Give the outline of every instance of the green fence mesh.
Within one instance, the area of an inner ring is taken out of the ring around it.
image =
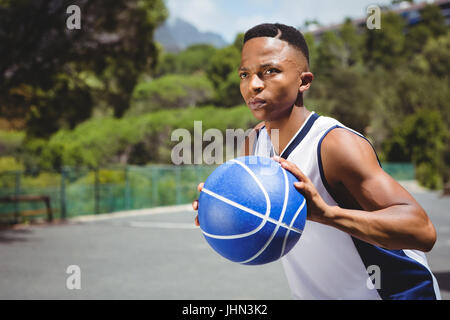
[[[104,168],[97,170],[92,170],[77,168],[66,168],[60,172],[42,172],[32,175],[20,171],[0,173],[0,198],[23,195],[49,196],[54,218],[68,218],[81,215],[87,215],[171,205],[190,203],[199,196],[196,187],[200,181],[204,181],[216,167],[199,165],[185,166],[172,166],[154,165],[152,166],[129,166],[117,168]],[[18,203],[0,203],[0,221],[9,220],[15,214],[31,210],[45,209],[45,202],[31,202],[23,201]],[[397,180],[414,180],[415,176],[414,165],[407,163],[383,163],[383,169]],[[45,218],[46,214],[43,210],[42,214],[34,215],[24,219]]]

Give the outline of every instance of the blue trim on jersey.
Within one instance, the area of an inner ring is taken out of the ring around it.
[[[431,273],[426,267],[415,260],[407,256],[403,250],[389,250],[368,243],[352,236],[353,242],[366,268],[372,265],[378,266],[381,272],[380,287],[377,291],[382,299],[413,299],[436,300],[437,298],[434,290],[433,279]],[[319,141],[317,151],[319,170],[323,184],[328,192],[338,204],[337,197],[331,192],[331,188],[325,177],[322,164],[321,153],[321,144],[326,135],[332,130],[336,128],[344,128],[355,134],[356,133],[342,126],[336,125],[326,131]],[[367,138],[359,134],[357,135],[368,141],[373,148]],[[381,168],[381,164],[374,148],[375,155],[376,155]]]
[[[319,118],[319,114],[315,113],[311,115],[306,123],[294,139],[284,151],[281,155],[281,158],[287,159],[291,152],[297,147],[307,134],[310,130],[315,121]]]
[[[429,270],[424,266],[415,260],[407,256],[403,250],[389,250],[368,243],[354,237],[352,237],[353,242],[366,268],[372,265],[378,266],[380,270],[380,289],[377,289],[379,294],[382,299],[397,300],[436,300],[437,298],[434,290],[433,279]]]

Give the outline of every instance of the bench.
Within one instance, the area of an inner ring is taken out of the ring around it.
[[[20,216],[32,216],[36,215],[47,214],[47,221],[52,223],[53,219],[53,214],[52,209],[50,203],[50,196],[40,195],[36,196],[30,195],[20,195],[18,196],[12,196],[0,197],[0,203],[8,203],[31,202],[38,202],[43,201],[46,207],[45,209],[29,210],[25,210],[20,212],[18,211],[11,213],[0,214],[0,217],[14,217],[14,222],[17,223]]]

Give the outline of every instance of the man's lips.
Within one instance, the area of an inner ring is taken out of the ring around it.
[[[257,99],[250,99],[248,103],[248,106],[251,108],[249,109],[256,110],[262,108],[264,105],[265,107],[266,102],[265,100],[256,98]]]

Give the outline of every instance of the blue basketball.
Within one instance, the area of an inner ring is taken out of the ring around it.
[[[198,218],[201,230],[205,238],[211,247],[222,256],[234,262],[250,265],[256,265],[268,263],[276,260],[288,253],[298,241],[304,229],[307,209],[304,197],[293,185],[297,180],[290,172],[284,169],[275,161],[268,158],[256,156],[245,156],[228,161],[215,169],[205,182],[199,198]]]

